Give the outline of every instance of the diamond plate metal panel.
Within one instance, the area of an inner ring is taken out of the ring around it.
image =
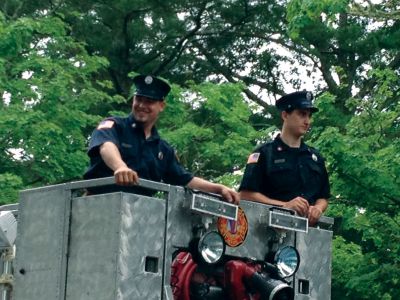
[[[119,215],[121,194],[106,194],[108,195],[95,196],[73,199],[72,204],[70,237],[66,295],[66,300],[115,299],[116,293],[115,289],[116,283],[116,270],[118,239],[120,217]]]
[[[165,234],[165,248],[164,271],[163,283],[164,287],[163,300],[170,299],[172,293],[170,287],[172,255],[175,250],[180,247],[187,247],[192,235],[192,223],[196,215],[191,213],[189,208],[190,204],[191,194],[183,189],[182,187],[172,186],[168,195]]]
[[[52,186],[52,187],[29,190],[21,192],[20,198],[18,224],[18,231],[16,243],[15,282],[15,289],[14,300],[30,300],[34,299],[49,300],[63,300],[65,287],[66,249],[67,244],[66,235],[69,220],[70,192],[65,190],[64,185]]]
[[[121,210],[121,223],[118,268],[118,300],[145,299],[152,299],[157,300],[161,299],[163,288],[162,282],[163,270],[164,244],[166,208],[166,199],[152,198],[128,194],[124,194]],[[155,262],[154,270],[146,271],[146,259],[150,259]]]
[[[248,224],[248,232],[245,240],[239,247],[226,247],[226,254],[235,256],[251,258],[259,260],[263,260],[268,250],[268,241],[272,238],[280,241],[280,245],[294,245],[294,233],[290,232],[283,234],[279,234],[283,231],[273,229],[268,227],[269,210],[270,206],[265,205],[249,201],[241,200],[240,207],[244,210]],[[207,223],[208,230],[217,230],[217,223],[218,217],[206,215],[199,212],[190,212],[189,207],[192,196],[188,192],[183,198],[177,189],[175,196],[170,195],[170,199],[168,208],[167,229],[167,248],[187,247],[189,242],[192,237],[192,227],[197,224],[203,223]]]
[[[162,291],[162,267],[164,248],[165,200],[161,199],[123,193],[115,193],[77,198],[73,200],[70,237],[70,257],[68,263],[67,287],[66,300],[87,300],[160,299]],[[150,260],[154,265],[150,270],[146,270],[146,263]]]
[[[266,254],[271,250],[268,246],[268,241],[272,239],[277,241],[281,245],[294,245],[294,233],[268,227],[269,219],[269,210],[270,206],[250,201],[242,200],[240,206],[245,212],[248,223],[248,232],[245,241],[240,246],[233,248],[227,247],[226,253],[235,256],[253,258],[259,260],[263,260]]]
[[[69,184],[25,191],[20,196],[17,243],[17,255],[15,267],[15,300],[39,299],[44,300],[120,300],[143,299],[171,300],[170,278],[172,254],[178,247],[187,247],[192,236],[192,227],[203,224],[207,230],[217,230],[218,217],[190,210],[190,204],[193,194],[181,187],[158,184],[161,190],[168,193],[168,200],[132,194],[118,193],[75,198],[71,198],[71,189],[76,185],[80,188],[84,182]],[[278,246],[295,245],[300,253],[301,265],[293,281],[296,300],[317,299],[330,299],[331,277],[331,248],[332,232],[317,228],[310,228],[308,234],[268,227],[270,206],[243,200],[240,205],[246,216],[248,228],[247,236],[243,243],[236,247],[227,247],[226,254],[234,256],[263,260],[268,252],[276,250]]]
[[[296,242],[296,246],[300,253],[300,266],[295,276],[295,299],[302,300],[330,300],[331,290],[331,280],[332,236],[332,232],[315,228],[309,228],[308,234],[301,233],[297,233]],[[301,293],[300,285],[302,280],[306,281],[309,286],[308,292]]]

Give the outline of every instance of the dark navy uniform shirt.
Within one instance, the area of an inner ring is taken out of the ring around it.
[[[84,176],[85,179],[89,179],[112,176],[114,172],[106,166],[99,153],[99,147],[104,143],[108,141],[114,143],[118,148],[121,154],[123,160],[127,166],[137,172],[140,178],[176,185],[184,186],[192,180],[193,175],[185,169],[177,160],[174,149],[165,141],[159,137],[157,130],[153,127],[151,136],[146,139],[144,133],[141,123],[136,122],[132,114],[125,118],[115,117],[109,118],[101,122],[99,126],[93,131],[88,151],[90,159],[90,165]],[[103,193],[115,191],[139,192],[137,187],[114,186],[90,189],[90,193]]]
[[[298,196],[305,198],[312,205],[320,198],[328,199],[330,196],[330,189],[328,176],[323,158],[315,149],[308,146],[302,141],[300,148],[292,148],[285,144],[278,135],[274,141],[264,144],[253,152],[249,157],[245,172],[239,190],[247,190],[260,193],[270,198],[283,201],[289,201]]]

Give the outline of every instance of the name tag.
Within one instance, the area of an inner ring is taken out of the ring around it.
[[[283,159],[278,159],[274,160],[275,165],[276,164],[283,163],[287,160]]]
[[[121,143],[121,146],[125,148],[132,148],[132,145],[131,144]]]

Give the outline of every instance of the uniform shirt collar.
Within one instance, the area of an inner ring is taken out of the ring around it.
[[[133,130],[140,130],[143,134],[143,127],[141,122],[136,121],[132,113],[128,116],[129,123]],[[153,126],[151,136],[146,140],[148,141],[159,140],[160,138],[160,137],[157,130],[155,126]]]
[[[279,135],[274,139],[276,147],[279,151],[298,151],[302,152],[304,151],[308,151],[308,147],[304,142],[302,138],[300,146],[299,148],[293,148],[284,143],[281,138],[279,133]]]

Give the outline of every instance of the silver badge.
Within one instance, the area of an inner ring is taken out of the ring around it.
[[[163,158],[163,153],[160,151],[158,154],[159,161],[160,160],[164,159]]]
[[[306,95],[306,99],[308,100],[312,100],[313,98],[313,96],[311,92],[307,92]]]
[[[277,149],[278,151],[282,151],[283,150],[282,147],[279,146]]]
[[[318,158],[313,152],[312,157],[313,161],[317,162],[318,160]]]
[[[136,128],[136,123],[134,123],[130,126],[133,128]]]
[[[149,85],[150,84],[154,81],[153,80],[152,76],[146,76],[144,82],[145,80],[145,83]]]

